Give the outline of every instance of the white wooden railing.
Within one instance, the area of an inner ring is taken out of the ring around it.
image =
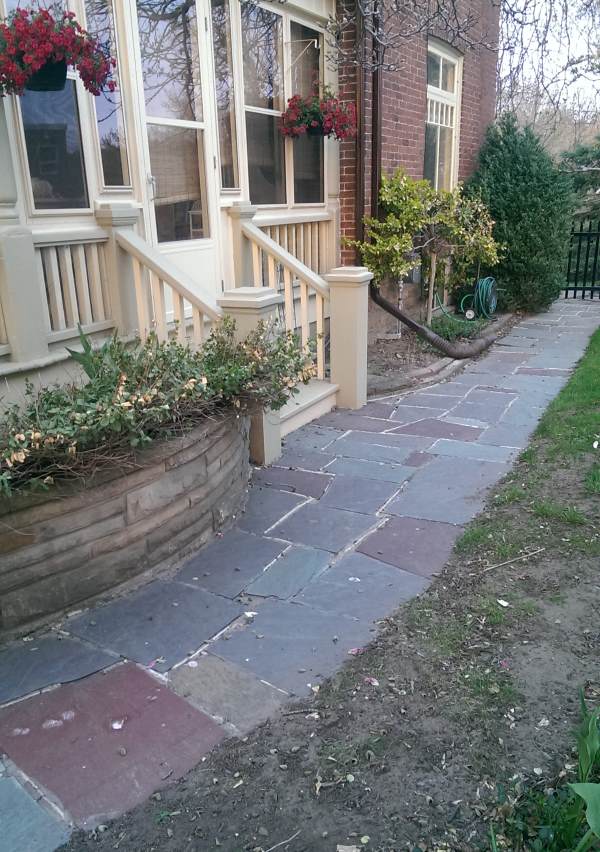
[[[76,335],[79,324],[87,331],[105,330],[113,325],[112,315],[108,290],[105,252],[108,236],[101,228],[88,228],[78,232],[71,229],[67,232],[47,231],[34,232],[33,237],[37,265],[40,279],[43,283],[46,299],[48,335],[49,343]]]
[[[172,313],[175,335],[180,342],[185,344],[188,339],[188,320],[191,320],[191,340],[195,346],[201,345],[206,335],[207,326],[221,318],[222,313],[219,308],[211,307],[194,293],[194,283],[184,272],[179,270],[164,256],[134,232],[116,229],[115,236],[117,244],[132,260],[139,335],[144,340],[153,329],[160,341],[166,341],[173,326],[168,316]]]
[[[252,221],[241,221],[242,236],[250,243],[254,286],[269,287],[282,292],[284,297],[284,321],[287,330],[293,331],[300,330],[303,345],[308,345],[312,336],[315,341],[317,378],[325,379],[325,327],[326,305],[329,300],[329,288],[327,283],[321,276],[283,247]],[[299,320],[296,315],[295,285],[299,285]],[[311,313],[315,318],[311,323]],[[314,336],[310,330],[314,326]]]
[[[295,212],[290,216],[286,211],[285,220],[282,220],[281,214],[272,215],[257,213],[253,222],[286,251],[314,272],[321,275],[326,274],[336,263],[334,255],[335,245],[334,223],[332,215],[327,211],[309,213]]]
[[[5,353],[9,351],[9,346],[8,339],[5,322],[4,315],[1,303],[0,306],[0,355]]]

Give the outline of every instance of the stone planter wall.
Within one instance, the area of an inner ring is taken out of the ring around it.
[[[65,611],[144,572],[167,568],[208,540],[219,527],[242,508],[249,476],[248,419],[230,417],[208,422],[180,438],[157,444],[139,455],[136,469],[128,473],[104,472],[88,487],[55,490],[43,496],[21,498],[0,503],[0,635]]]

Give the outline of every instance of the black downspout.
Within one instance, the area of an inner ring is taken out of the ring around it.
[[[382,73],[381,66],[382,60],[380,43],[375,39],[371,49],[373,54],[374,66],[372,77],[372,164],[371,187],[371,216],[377,219],[379,215],[379,193],[382,171],[382,132],[381,121],[383,88],[382,83]],[[380,22],[378,11],[378,3],[375,1],[373,19],[373,31],[378,34]]]

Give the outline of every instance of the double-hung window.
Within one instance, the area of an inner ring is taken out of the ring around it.
[[[424,177],[429,180],[434,188],[449,190],[456,184],[458,159],[458,133],[460,126],[460,96],[461,56],[448,48],[429,43],[427,60],[427,108],[425,138]]]

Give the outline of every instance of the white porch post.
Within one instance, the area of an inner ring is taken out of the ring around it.
[[[338,267],[325,276],[330,288],[330,347],[331,381],[339,386],[338,395],[338,404],[339,408],[359,409],[367,402],[367,353],[368,331],[368,287],[373,275],[369,270],[363,267]]]
[[[231,220],[232,240],[232,247],[234,266],[235,287],[239,288],[259,284],[254,281],[251,251],[251,246],[242,233],[241,225],[245,221],[252,221],[257,208],[246,202],[240,202],[232,205],[228,212]]]
[[[135,205],[124,203],[104,203],[96,206],[95,214],[98,224],[107,231],[109,239],[106,249],[108,281],[107,285],[109,294],[112,317],[120,334],[128,335],[138,330],[138,324],[135,294],[135,288],[132,258],[117,245],[115,238],[115,229],[133,231],[139,219],[140,211]]]
[[[17,187],[13,166],[5,115],[5,104],[0,100],[0,192],[0,304],[3,313],[11,360],[23,362],[40,359],[48,355],[48,322],[46,308],[46,300],[35,251],[31,230],[20,225],[17,209]]]
[[[218,302],[223,311],[235,319],[237,337],[242,340],[256,327],[259,321],[269,321],[276,318],[278,309],[284,297],[271,288],[240,287],[225,292]],[[252,416],[250,436],[250,457],[253,462],[262,465],[269,465],[281,455],[281,431],[279,414],[269,409]]]

